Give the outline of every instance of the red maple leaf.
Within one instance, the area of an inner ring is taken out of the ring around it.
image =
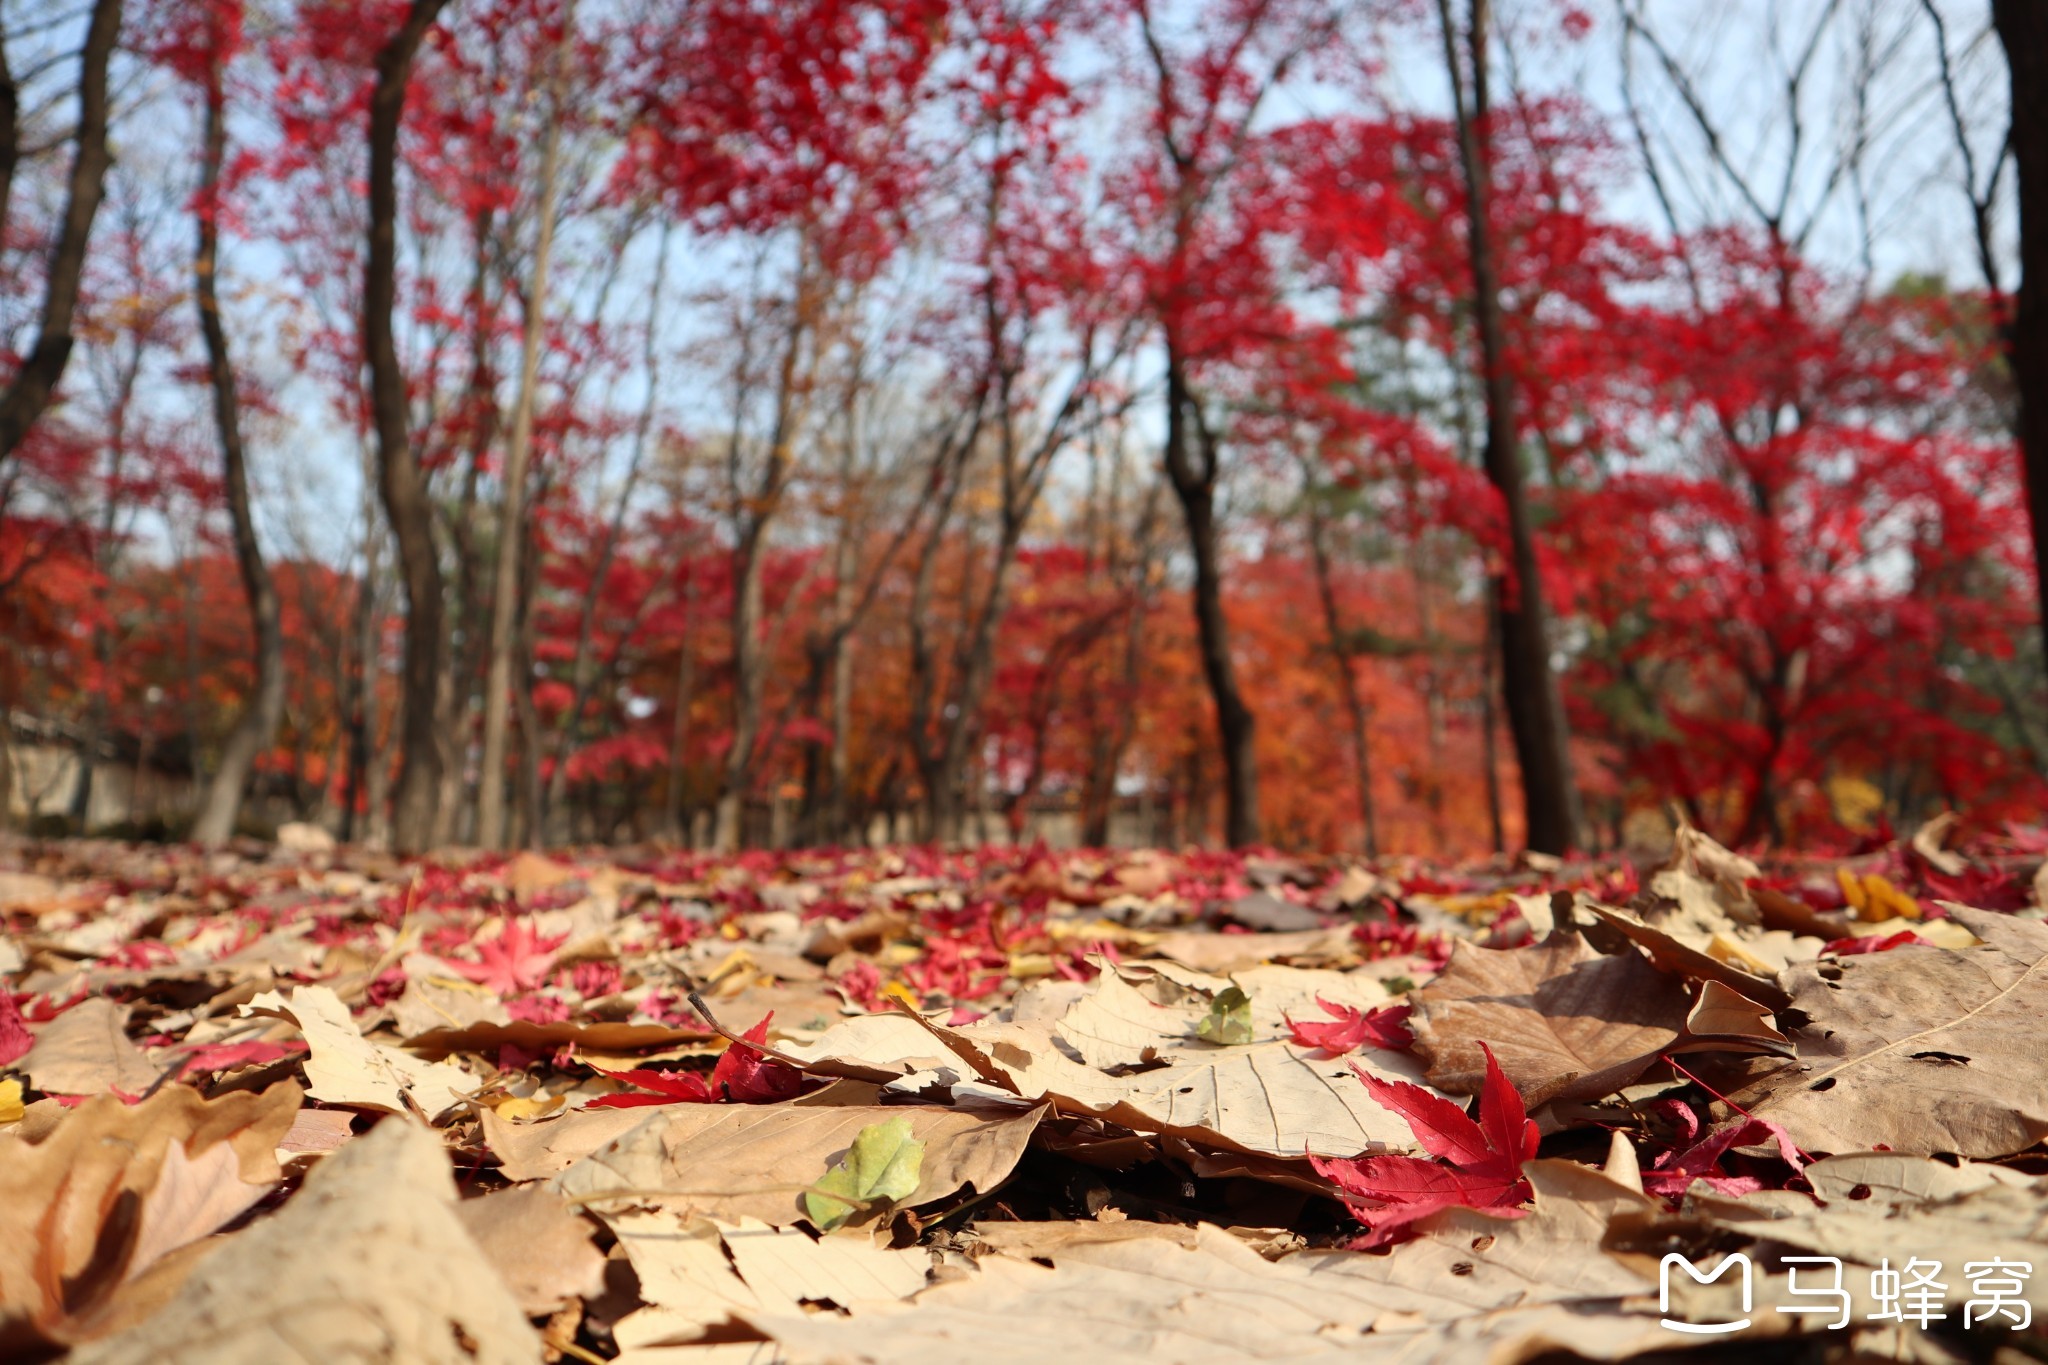
[[[554,965],[556,949],[566,940],[566,935],[543,939],[526,920],[507,920],[497,938],[475,943],[476,962],[451,961],[449,965],[462,976],[501,995],[516,995],[536,988],[545,983]]]
[[[1727,1174],[1719,1163],[1730,1148],[1774,1141],[1784,1162],[1798,1175],[1805,1163],[1805,1158],[1784,1128],[1775,1121],[1747,1118],[1719,1132],[1710,1135],[1682,1151],[1667,1152],[1650,1170],[1641,1171],[1642,1184],[1646,1192],[1673,1198],[1683,1195],[1697,1178],[1722,1194],[1737,1195],[1752,1193],[1768,1187],[1760,1176]]]
[[[695,1103],[710,1103],[716,1100],[702,1075],[692,1072],[668,1072],[645,1069],[604,1073],[612,1079],[624,1082],[645,1093],[623,1092],[601,1096],[589,1101],[586,1108],[628,1108],[684,1102]]]
[[[1350,1159],[1309,1157],[1316,1171],[1339,1185],[1348,1208],[1368,1230],[1358,1247],[1380,1246],[1399,1239],[1414,1221],[1444,1208],[1465,1207],[1520,1215],[1519,1206],[1533,1196],[1521,1166],[1535,1155],[1539,1139],[1537,1126],[1527,1118],[1524,1103],[1499,1067],[1490,1049],[1482,1042],[1488,1068],[1476,1123],[1454,1103],[1410,1083],[1383,1081],[1352,1064],[1375,1101],[1405,1118],[1422,1148],[1449,1165],[1407,1156],[1372,1156]]]
[[[1317,996],[1317,1005],[1336,1022],[1298,1023],[1283,1013],[1294,1043],[1299,1046],[1320,1049],[1331,1055],[1342,1055],[1363,1046],[1391,1050],[1405,1050],[1414,1044],[1414,1037],[1405,1022],[1412,1013],[1412,1005],[1391,1005],[1365,1011],[1331,1003]]]
[[[1831,940],[1824,947],[1823,952],[1837,956],[1866,954],[1889,951],[1896,948],[1909,945],[1921,945],[1925,943],[1913,930],[1902,930],[1887,936],[1870,935]]]
[[[180,1067],[179,1075],[182,1079],[196,1072],[212,1073],[230,1070],[245,1066],[267,1064],[306,1052],[308,1047],[303,1041],[270,1042],[259,1039],[237,1043],[208,1045],[195,1048]]]
[[[593,1098],[586,1107],[620,1108],[679,1103],[774,1103],[800,1094],[804,1076],[794,1068],[766,1056],[756,1048],[735,1042],[721,1055],[708,1081],[693,1072],[664,1072],[644,1069],[606,1074],[648,1093],[620,1093]],[[772,1012],[741,1036],[749,1042],[765,1045]]]
[[[21,1013],[12,994],[7,988],[4,982],[0,982],[0,1066],[9,1066],[28,1052],[34,1043],[34,1037],[27,1029]]]

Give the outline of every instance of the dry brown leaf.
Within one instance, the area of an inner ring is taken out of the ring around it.
[[[1227,934],[1212,932],[1176,931],[1158,935],[1148,948],[1149,953],[1201,972],[1227,974],[1281,959],[1305,959],[1315,961],[1355,960],[1348,926],[1285,933]]]
[[[522,905],[530,903],[536,896],[578,879],[580,874],[571,867],[531,851],[521,851],[508,861],[497,875],[512,892],[516,901]]]
[[[1683,1038],[1671,1051],[1734,1051],[1790,1053],[1791,1043],[1775,1025],[1771,1011],[1719,981],[1702,982],[1700,994],[1685,1021]]]
[[[254,1183],[241,1179],[239,1157],[228,1143],[214,1143],[195,1158],[188,1156],[182,1143],[174,1142],[167,1147],[156,1179],[142,1203],[138,1229],[124,1280],[134,1280],[168,1254],[226,1226],[259,1202],[273,1187],[271,1182]]]
[[[1416,1052],[1427,1061],[1429,1083],[1456,1094],[1477,1093],[1486,1072],[1480,1042],[1491,1045],[1503,1069],[1531,1108],[1555,1101],[1589,1100],[1607,1095],[1634,1080],[1679,1038],[1691,1006],[1682,985],[1631,951],[1602,957],[1577,935],[1563,931],[1532,947],[1497,951],[1459,942],[1442,974],[1414,994]]]
[[[544,1316],[577,1299],[597,1297],[603,1290],[605,1257],[593,1244],[593,1226],[575,1213],[558,1196],[538,1185],[527,1185],[463,1201],[455,1206],[458,1218],[529,1316]]]
[[[1740,994],[1762,1002],[1773,1009],[1782,1008],[1787,999],[1782,988],[1768,976],[1731,960],[1725,946],[1736,942],[1725,933],[1694,935],[1694,942],[1668,928],[1653,925],[1631,912],[1582,901],[1579,907],[1642,948],[1659,968],[1672,974],[1699,981],[1717,981]],[[1721,957],[1711,951],[1717,944],[1725,945]]]
[[[1874,1151],[1838,1154],[1809,1164],[1803,1172],[1820,1201],[1828,1204],[1870,1201],[1900,1205],[1943,1201],[1997,1184],[2031,1185],[2027,1176],[2002,1165],[1964,1161],[1955,1165],[1925,1157]]]
[[[718,1036],[708,1030],[673,1028],[662,1024],[595,1021],[566,1021],[544,1024],[525,1021],[479,1022],[458,1028],[437,1028],[407,1039],[405,1049],[434,1061],[457,1052],[494,1053],[497,1048],[508,1045],[536,1054],[567,1045],[610,1054],[633,1053],[711,1041]]]
[[[487,1108],[479,1114],[486,1144],[501,1163],[501,1172],[509,1181],[520,1182],[544,1179],[557,1174],[638,1126],[648,1116],[645,1109],[590,1109],[575,1111],[532,1122],[514,1122]]]
[[[233,1236],[197,1264],[178,1299],[152,1318],[73,1353],[72,1365],[321,1365],[342,1359],[361,1365],[526,1365],[540,1358],[541,1345],[515,1300],[458,1219],[449,1161],[434,1134],[407,1121],[387,1120],[315,1168],[300,1191],[276,1214]]]
[[[298,986],[289,995],[266,991],[241,1008],[244,1015],[266,1015],[285,1019],[300,1028],[310,1049],[303,1063],[308,1080],[308,1094],[322,1102],[403,1113],[408,1097],[419,1113],[430,1121],[441,1118],[481,1087],[479,1079],[455,1063],[426,1061],[398,1049],[364,1039],[342,1000],[326,986]]]
[[[1042,1360],[1228,1362],[1326,1357],[1369,1361],[1523,1359],[1567,1345],[1595,1358],[1613,1358],[1672,1342],[1648,1307],[1617,1311],[1616,1301],[1655,1287],[1598,1248],[1611,1216],[1654,1208],[1644,1197],[1573,1165],[1545,1162],[1530,1167],[1538,1189],[1537,1211],[1524,1220],[1493,1219],[1474,1213],[1435,1216],[1417,1241],[1382,1257],[1352,1252],[1297,1254],[1271,1263],[1231,1235],[1207,1224],[1196,1230],[1190,1247],[1179,1230],[1110,1239],[1082,1238],[1024,1254],[1049,1257],[1051,1269],[1003,1256],[982,1259],[972,1276],[934,1285],[899,1307],[881,1306],[857,1318],[741,1312],[744,1322],[774,1339],[790,1361],[933,1362]]]
[[[1730,1098],[1749,1112],[1781,1122],[1800,1146],[1815,1152],[1862,1151],[1879,1145],[1907,1154],[1953,1153],[1981,1159],[2023,1151],[2048,1135],[2048,1072],[2040,1063],[2048,1051],[2048,925],[1997,913],[1958,909],[1954,917],[1984,944],[1967,950],[1915,947],[1802,964],[1785,976],[1792,998],[1796,1060],[1757,1073]]]
[[[65,1114],[36,1140],[10,1139],[0,1166],[0,1353],[42,1343],[76,1340],[124,1279],[144,1268],[137,1255],[154,1259],[217,1228],[243,1190],[216,1188],[227,1180],[260,1193],[280,1176],[273,1151],[291,1123],[303,1095],[296,1085],[285,1083],[260,1094],[239,1091],[208,1101],[189,1087],[172,1085],[133,1107],[100,1095]],[[177,1171],[159,1194],[167,1163],[174,1160],[203,1169]]]
[[[644,1122],[558,1175],[552,1185],[566,1197],[598,1209],[647,1204],[734,1221],[747,1217],[782,1226],[803,1218],[801,1195],[849,1146],[863,1127],[901,1116],[909,1122],[913,1138],[924,1145],[918,1189],[898,1206],[913,1207],[940,1199],[970,1185],[983,1194],[1004,1181],[1021,1156],[1043,1111],[980,1112],[920,1106],[679,1105],[638,1111]]]
[[[40,1090],[55,1094],[101,1095],[113,1091],[139,1097],[158,1079],[159,1071],[126,1036],[130,1007],[96,996],[82,1001],[36,1029],[34,1046],[17,1064]]]
[[[1027,1101],[1054,1100],[1064,1112],[1082,1110],[1141,1132],[1169,1134],[1236,1151],[1282,1157],[1416,1151],[1412,1128],[1373,1101],[1349,1068],[1354,1061],[1388,1080],[1420,1081],[1420,1067],[1403,1054],[1376,1052],[1335,1062],[1281,1040],[1221,1047],[1194,1036],[1215,991],[1232,983],[1157,961],[1107,971],[1054,1022],[983,1022],[954,1030],[903,1013],[885,1027],[867,1018],[836,1026],[800,1057],[831,1056],[840,1074],[893,1076],[908,1071],[960,1071]],[[1268,967],[1261,972],[1343,984],[1340,993],[1384,1002],[1384,988],[1363,976]]]

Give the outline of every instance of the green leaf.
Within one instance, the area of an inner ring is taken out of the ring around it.
[[[1412,992],[1417,988],[1413,978],[1403,975],[1398,975],[1381,979],[1380,983],[1390,995],[1402,995]]]
[[[1231,986],[1218,994],[1212,1001],[1208,1015],[1197,1024],[1197,1035],[1211,1042],[1223,1045],[1247,1045],[1253,1040],[1253,1027],[1249,997],[1240,987]]]
[[[862,1128],[845,1155],[805,1195],[805,1209],[812,1222],[822,1231],[835,1230],[863,1209],[875,1203],[905,1199],[918,1188],[924,1143],[913,1138],[908,1120],[901,1116]]]

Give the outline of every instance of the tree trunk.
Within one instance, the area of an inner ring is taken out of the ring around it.
[[[1370,857],[1378,857],[1379,846],[1376,810],[1372,789],[1372,767],[1369,740],[1369,712],[1359,692],[1354,666],[1354,652],[1345,634],[1328,547],[1326,518],[1314,480],[1311,456],[1300,455],[1312,558],[1334,673],[1350,725],[1364,852]]]
[[[520,580],[520,554],[525,537],[525,486],[531,450],[539,364],[556,215],[562,84],[560,70],[562,54],[559,48],[554,56],[554,94],[539,172],[535,256],[523,321],[519,386],[504,475],[489,632],[479,796],[477,842],[488,849],[505,847],[505,762],[516,591]],[[530,687],[531,679],[521,678],[520,687]]]
[[[1239,849],[1261,842],[1254,740],[1255,718],[1243,698],[1231,653],[1228,624],[1222,606],[1220,549],[1214,504],[1218,472],[1217,446],[1199,410],[1199,399],[1190,391],[1178,348],[1168,339],[1166,466],[1182,510],[1195,568],[1193,603],[1204,675],[1216,709],[1219,744],[1224,767],[1226,843]]]
[[[376,80],[369,107],[369,216],[363,327],[378,451],[379,488],[396,540],[407,606],[403,684],[402,772],[396,790],[392,817],[394,842],[401,851],[419,851],[431,841],[436,822],[443,763],[437,721],[444,646],[442,576],[434,540],[427,479],[409,442],[406,386],[399,365],[391,319],[395,301],[398,138],[410,74],[419,47],[447,0],[412,0],[403,24],[376,56]]]
[[[224,490],[230,514],[236,557],[250,611],[255,645],[256,689],[226,743],[192,831],[193,841],[208,846],[224,843],[235,827],[249,774],[258,756],[271,745],[284,709],[285,685],[280,600],[260,547],[252,515],[235,376],[219,307],[217,283],[219,184],[226,144],[222,75],[217,57],[209,74],[199,193],[195,291],[209,365],[215,420],[221,446]]]
[[[107,134],[109,118],[108,67],[118,41],[122,18],[122,0],[94,0],[80,61],[76,150],[69,181],[64,213],[45,279],[45,296],[36,339],[0,399],[0,462],[13,454],[52,399],[69,359],[74,340],[72,329],[92,224],[103,196],[105,175],[110,162]],[[18,154],[21,128],[11,116],[0,129],[7,146],[7,192],[11,193],[12,166]]]
[[[674,708],[674,725],[672,735],[665,814],[669,836],[682,846],[690,843],[689,814],[686,800],[687,782],[687,750],[690,732],[690,713],[694,700],[694,661],[690,631],[696,596],[696,582],[693,574],[685,583],[683,614]]]
[[[1490,210],[1489,104],[1487,62],[1488,0],[1473,0],[1469,32],[1471,96],[1468,103],[1449,0],[1438,0],[1447,64],[1454,90],[1462,165],[1467,188],[1468,240],[1487,418],[1482,457],[1487,476],[1501,497],[1510,562],[1491,574],[1501,633],[1504,697],[1522,778],[1528,847],[1539,852],[1563,854],[1574,842],[1575,804],[1563,716],[1551,667],[1547,617],[1528,508],[1516,426],[1514,385],[1506,354],[1507,342],[1495,265]]]
[[[2021,448],[2037,575],[2037,612],[2041,613],[2044,643],[2048,643],[2048,9],[2036,0],[1993,0],[1992,13],[2010,67],[2011,141],[2018,186],[2020,279],[2015,311],[2006,331],[2006,351],[2018,408],[2017,431]]]

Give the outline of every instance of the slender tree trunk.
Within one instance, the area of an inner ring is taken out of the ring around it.
[[[1261,842],[1254,735],[1255,717],[1245,702],[1237,678],[1222,601],[1221,551],[1214,503],[1219,470],[1216,443],[1201,414],[1198,399],[1188,387],[1181,357],[1169,338],[1166,461],[1171,482],[1182,509],[1195,569],[1193,604],[1204,675],[1216,709],[1219,743],[1224,769],[1226,843],[1239,849]]]
[[[694,656],[692,650],[691,627],[696,598],[696,583],[694,574],[687,579],[684,590],[683,619],[679,652],[665,815],[669,835],[678,843],[686,845],[690,842],[689,813],[687,802],[687,751],[690,734],[690,713],[694,700]]]
[[[404,22],[376,56],[376,80],[369,106],[369,218],[363,324],[378,452],[379,488],[396,539],[407,608],[403,693],[402,770],[394,799],[393,836],[399,850],[418,851],[429,843],[435,830],[443,763],[437,720],[444,650],[442,574],[435,545],[426,477],[410,444],[405,383],[399,365],[392,322],[395,301],[398,140],[409,80],[417,52],[447,0],[412,0]]]
[[[2048,7],[2035,0],[1993,0],[1991,9],[2010,67],[2011,146],[2017,173],[2021,278],[2013,317],[2006,331],[2007,358],[2018,406],[2017,431],[2021,448],[2037,573],[2037,611],[2041,613],[2044,644],[2048,644]]]
[[[1368,708],[1359,692],[1354,665],[1354,652],[1346,636],[1327,541],[1327,523],[1309,456],[1301,457],[1311,553],[1335,677],[1349,722],[1365,854],[1377,858],[1379,847],[1376,809],[1373,797]]]
[[[1487,605],[1487,627],[1482,665],[1481,696],[1482,756],[1484,767],[1484,781],[1492,851],[1499,855],[1506,850],[1497,743],[1496,693],[1501,640],[1496,600],[1489,598]]]
[[[535,254],[523,321],[519,388],[504,475],[486,669],[477,842],[487,849],[505,846],[505,762],[516,592],[520,579],[520,554],[525,538],[525,486],[531,450],[541,345],[544,335],[549,276],[557,209],[557,183],[563,101],[563,58],[575,15],[571,4],[562,38],[551,60],[551,99],[539,173]],[[530,678],[521,678],[520,687],[530,688]]]
[[[738,473],[738,434],[728,457],[736,527],[731,628],[734,673],[733,740],[727,755],[714,835],[715,847],[721,852],[736,852],[742,840],[745,805],[752,782],[755,746],[760,734],[766,673],[763,582],[768,527],[781,499],[789,464],[796,415],[798,367],[805,334],[805,302],[800,298],[778,375],[776,409],[766,467],[750,498],[745,495]]]
[[[1468,41],[1471,89],[1469,102],[1449,0],[1438,0],[1447,64],[1454,89],[1462,164],[1467,188],[1468,240],[1487,414],[1482,458],[1487,475],[1502,500],[1510,562],[1493,573],[1494,596],[1499,605],[1505,702],[1522,777],[1528,847],[1540,852],[1563,854],[1574,843],[1575,804],[1562,711],[1550,662],[1550,642],[1516,428],[1514,381],[1508,365],[1506,332],[1495,263],[1491,214],[1487,45],[1489,0],[1472,0]]]
[[[74,346],[73,323],[93,220],[103,197],[105,175],[110,162],[107,134],[109,118],[109,63],[119,40],[123,0],[94,0],[80,60],[76,146],[62,219],[47,270],[44,301],[36,339],[0,398],[0,462],[12,455],[53,398]],[[19,153],[21,130],[15,117],[7,117],[0,133],[6,144],[6,178],[0,189],[11,195],[13,167]],[[0,195],[0,226],[4,226],[8,199]],[[13,97],[14,85],[10,72],[6,90]]]
[[[215,420],[222,452],[224,486],[237,561],[249,607],[254,636],[256,688],[225,745],[191,834],[202,845],[219,845],[233,833],[251,767],[275,736],[286,700],[280,601],[258,540],[251,507],[235,375],[219,307],[217,281],[219,184],[226,144],[221,72],[216,58],[208,84],[199,193],[195,291],[209,365]]]

